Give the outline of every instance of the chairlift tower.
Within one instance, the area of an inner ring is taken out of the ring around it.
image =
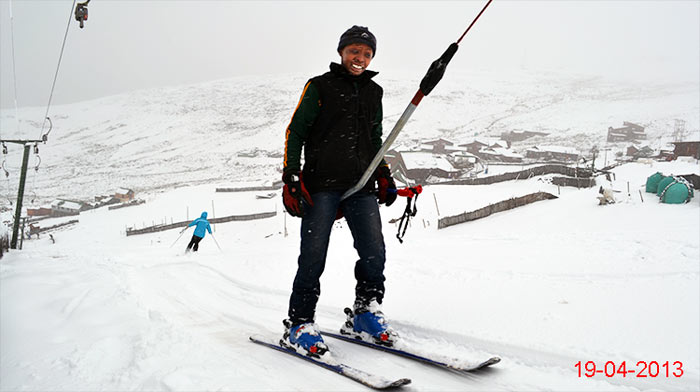
[[[22,140],[18,139],[14,140],[7,139],[9,140],[0,139],[0,143],[5,147],[5,143],[12,143],[24,145],[24,148],[18,193],[15,213],[13,225],[13,230],[10,245],[10,249],[17,249],[17,243],[22,207],[28,164],[31,145],[34,144],[35,150],[38,150],[38,143],[44,143],[47,139],[47,134],[42,136],[42,140]]]
[[[686,121],[681,119],[675,119],[674,134],[674,141],[678,142],[682,142],[684,140],[685,136],[685,127]]]

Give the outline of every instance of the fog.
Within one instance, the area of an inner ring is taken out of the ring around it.
[[[385,77],[401,72],[415,72],[418,79],[451,42],[456,41],[484,5],[486,1],[352,1],[126,1],[92,0],[88,6],[90,16],[81,30],[73,16],[73,0],[12,1],[0,0],[0,105],[4,109],[18,107],[47,105],[67,29],[65,46],[51,105],[81,101],[137,89],[185,84],[245,75],[306,74],[310,77],[325,71],[329,63],[338,59],[336,49],[340,34],[354,24],[368,26],[378,39],[376,56],[370,67]],[[518,1],[494,0],[460,45],[449,69],[462,72],[484,68],[502,70],[505,79],[510,71],[523,69],[545,72],[560,71],[597,75],[615,79],[633,79],[641,82],[663,80],[697,82],[700,78],[700,1]]]

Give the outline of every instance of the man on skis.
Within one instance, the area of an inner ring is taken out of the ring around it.
[[[286,210],[293,216],[301,217],[301,249],[289,304],[288,317],[284,322],[286,328],[281,344],[308,355],[321,356],[328,350],[315,323],[315,309],[320,293],[320,277],[324,270],[330,235],[334,220],[344,216],[353,235],[355,248],[359,256],[355,266],[355,302],[341,331],[379,344],[392,345],[397,336],[387,323],[381,311],[381,305],[384,295],[384,278],[385,251],[378,204],[392,205],[396,198],[396,188],[388,166],[383,160],[372,180],[362,189],[341,202],[343,193],[356,184],[382,145],[382,88],[371,79],[378,73],[366,70],[376,53],[376,38],[366,27],[353,26],[342,34],[337,50],[342,63],[331,63],[329,72],[311,79],[307,82],[286,133],[283,179],[284,183],[283,200]],[[300,165],[302,148],[304,152],[304,167]]]
[[[198,251],[198,245],[201,240],[205,237],[207,230],[211,235],[212,233],[210,224],[207,220],[207,212],[202,212],[201,216],[190,223],[187,227],[196,226],[193,235],[189,244],[187,245],[186,252],[193,251]]]

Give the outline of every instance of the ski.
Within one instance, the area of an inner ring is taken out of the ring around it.
[[[283,347],[274,341],[258,335],[248,337],[252,342],[264,346],[301,358],[328,370],[330,370],[373,389],[384,390],[399,388],[410,383],[411,379],[403,378],[392,381],[381,376],[372,374],[366,372],[336,361],[331,357],[325,361],[304,355],[299,353],[294,350]]]
[[[445,356],[431,355],[417,352],[406,347],[402,348],[396,348],[384,346],[368,342],[363,340],[359,337],[355,337],[348,335],[335,333],[327,331],[321,331],[322,335],[358,344],[367,347],[380,350],[411,359],[427,364],[462,373],[469,372],[485,368],[501,361],[500,357],[494,356],[484,361],[468,363],[462,360],[453,359]]]

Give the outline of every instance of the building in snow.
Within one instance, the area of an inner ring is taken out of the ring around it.
[[[516,142],[523,141],[532,137],[539,136],[546,136],[549,134],[544,132],[539,132],[516,130],[506,132],[501,133],[501,139],[510,143]]]
[[[462,171],[454,167],[445,155],[422,151],[408,151],[398,152],[392,149],[385,157],[396,179],[405,183],[419,183],[434,182],[440,179],[453,179],[459,177],[462,173]]]
[[[44,216],[50,216],[52,212],[52,210],[50,206],[44,206],[46,207],[32,208],[27,208],[27,215],[31,217]]]
[[[465,148],[467,152],[478,156],[480,151],[484,148],[490,147],[499,148],[510,148],[510,142],[498,138],[480,137],[474,139],[468,143],[460,144],[459,147]]]
[[[675,147],[673,153],[676,157],[681,156],[688,156],[693,157],[696,159],[700,159],[700,152],[699,154],[700,146],[700,141],[684,141],[680,142],[672,142]]]
[[[608,129],[607,142],[616,142],[633,141],[644,140],[647,138],[645,132],[645,128],[639,125],[633,123],[627,122],[623,122],[623,127],[617,128],[609,127]]]
[[[482,148],[479,152],[479,157],[486,161],[493,162],[520,163],[522,162],[524,157],[520,154],[516,153],[509,149],[501,147],[488,147]]]
[[[51,216],[59,216],[78,215],[82,211],[90,209],[90,206],[86,204],[81,202],[61,199],[58,199],[51,203]]]
[[[580,153],[576,149],[567,147],[557,146],[534,146],[526,151],[526,158],[538,160],[549,161],[574,162],[578,160]]]
[[[133,200],[135,196],[135,194],[133,190],[124,188],[120,188],[115,191],[114,198],[118,200],[120,202],[127,202]]]
[[[429,151],[436,154],[444,154],[448,153],[454,150],[448,148],[454,146],[454,143],[448,140],[440,138],[440,139],[435,140],[422,143],[421,148],[422,151]]]
[[[627,148],[626,152],[626,156],[637,158],[644,158],[653,157],[654,151],[651,147],[647,146],[638,147],[634,145],[632,145]]]

